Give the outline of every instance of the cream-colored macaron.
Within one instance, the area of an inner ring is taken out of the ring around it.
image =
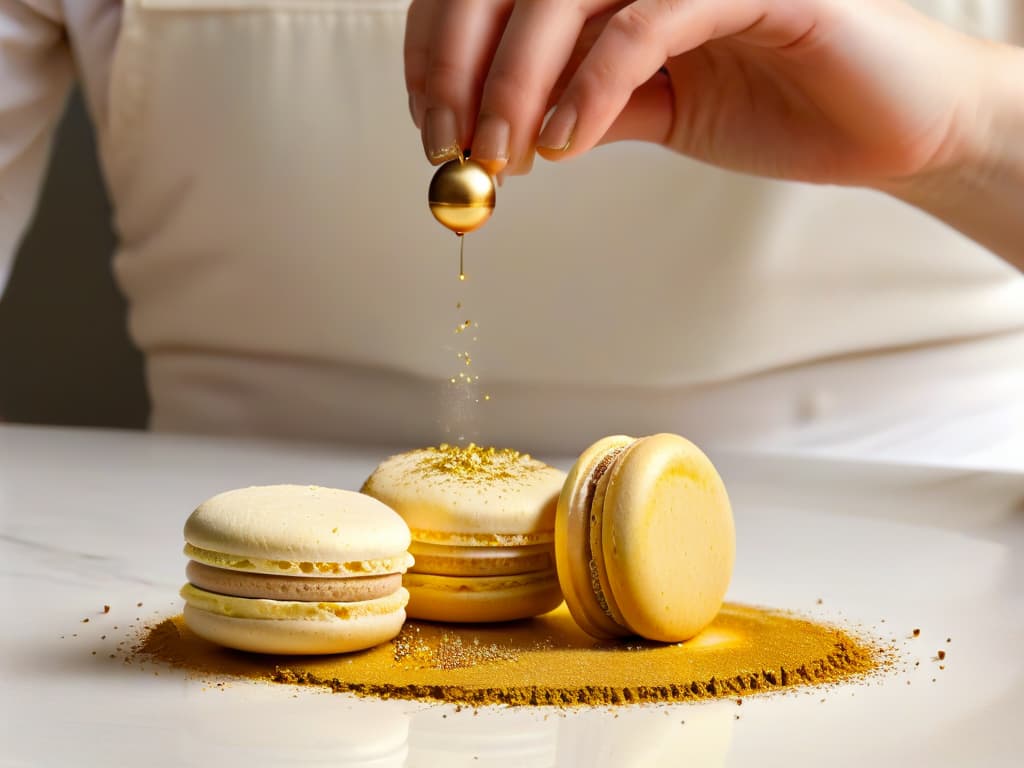
[[[396,637],[404,621],[408,594],[401,584],[401,576],[411,564],[409,528],[395,512],[378,501],[356,492],[311,486],[279,485],[245,488],[221,493],[198,506],[185,525],[188,582],[182,589],[185,622],[196,634],[213,642],[240,650],[279,654],[331,654],[364,649]]]
[[[381,463],[366,481],[362,491],[393,508],[405,519],[411,530],[412,542],[410,549],[417,562],[403,580],[411,595],[407,610],[410,617],[453,622],[493,622],[531,617],[555,608],[562,600],[554,565],[554,520],[556,503],[566,474],[529,456],[509,449],[482,448],[472,444],[464,447],[446,445],[420,449],[393,456]]]
[[[637,635],[665,642],[683,641],[699,633],[718,613],[731,577],[735,556],[734,524],[725,485],[709,459],[692,443],[678,435],[660,434],[638,439],[618,435],[602,439],[583,452],[569,474],[558,502],[555,535],[558,574],[569,610],[583,629],[597,638]]]

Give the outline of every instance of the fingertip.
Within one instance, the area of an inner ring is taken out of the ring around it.
[[[566,150],[564,150],[538,146],[536,149],[536,153],[546,160],[552,162],[557,162],[566,158]]]
[[[504,171],[508,164],[507,158],[489,159],[478,158],[474,154],[473,159],[477,161],[490,175],[495,177],[500,181],[504,175]]]
[[[537,151],[543,150],[552,154],[563,154],[568,151],[573,141],[576,131],[578,115],[577,108],[573,104],[569,103],[557,107],[544,126],[537,140]]]

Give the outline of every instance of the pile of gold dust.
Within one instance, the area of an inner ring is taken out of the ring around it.
[[[499,481],[521,479],[532,473],[548,469],[547,465],[526,454],[510,449],[500,449],[493,447],[483,447],[471,442],[465,447],[443,443],[438,446],[422,449],[423,456],[413,470],[427,479],[453,478],[461,482],[489,484]]]
[[[230,676],[261,681],[314,686],[369,697],[441,701],[470,705],[610,705],[728,698],[805,686],[826,685],[859,678],[888,664],[888,650],[836,628],[781,612],[727,603],[713,623],[696,638],[681,644],[666,645],[634,639],[615,642],[597,641],[578,629],[564,606],[544,616],[521,622],[490,625],[449,625],[408,621],[397,639],[360,653],[327,657],[279,657],[248,654],[220,648],[195,636],[179,617],[168,619],[151,629],[135,650],[140,656],[202,676]]]

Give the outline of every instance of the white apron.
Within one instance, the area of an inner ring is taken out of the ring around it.
[[[540,161],[534,174],[505,183],[492,222],[466,241],[468,281],[458,282],[457,240],[431,219],[425,200],[430,173],[406,107],[401,52],[406,2],[381,0],[127,0],[112,70],[102,151],[122,242],[114,269],[130,303],[130,330],[147,357],[155,428],[413,444],[464,437],[539,451],[576,451],[596,435],[676,430],[700,440],[750,443],[843,410],[845,402],[878,402],[961,367],[968,376],[1021,376],[1021,366],[979,370],[963,340],[1024,329],[1024,279],[988,253],[924,215],[875,193],[765,181],[712,170],[647,145],[617,145],[557,167]],[[872,352],[921,349],[937,370],[909,365],[895,352],[903,379],[848,386],[847,356],[892,360]],[[1021,360],[1020,334],[1009,340]]]

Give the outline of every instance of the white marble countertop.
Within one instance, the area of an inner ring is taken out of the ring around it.
[[[776,455],[715,455],[733,498],[738,530],[738,561],[729,599],[796,610],[818,618],[866,625],[883,637],[896,638],[906,663],[881,679],[792,695],[751,696],[739,708],[734,702],[571,711],[487,708],[476,713],[447,706],[365,700],[279,685],[234,682],[220,689],[176,671],[147,669],[108,658],[139,624],[180,612],[177,590],[183,580],[181,524],[198,501],[227,488],[280,481],[356,488],[388,450],[326,448],[115,432],[0,426],[0,594],[3,598],[0,766],[271,766],[305,764],[380,766],[602,766],[719,765],[1021,765],[1024,750],[1024,475],[872,464]],[[948,653],[942,672],[933,657],[940,647]]]

